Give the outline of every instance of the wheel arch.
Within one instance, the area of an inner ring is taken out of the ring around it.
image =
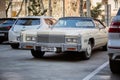
[[[91,43],[92,49],[94,46],[95,42],[94,38],[89,38],[89,40]]]

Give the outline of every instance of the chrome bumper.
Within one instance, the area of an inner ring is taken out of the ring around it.
[[[108,53],[109,57],[113,60],[119,60],[120,62],[120,49],[116,49],[108,48]]]
[[[44,51],[47,52],[52,52],[50,51],[55,52],[59,49],[60,50],[62,51],[60,52],[71,51],[77,51],[78,52],[83,51],[81,48],[81,44],[71,44],[57,43],[37,43],[35,49],[38,50]]]
[[[35,49],[35,42],[20,42],[20,48],[25,49]]]

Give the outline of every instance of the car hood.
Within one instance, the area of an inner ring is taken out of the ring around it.
[[[74,28],[68,28],[64,29],[66,28],[62,29],[58,28],[59,29],[46,30],[38,31],[38,34],[59,34],[68,35],[72,35],[76,36],[74,35],[78,36],[76,35],[88,34],[92,32],[93,32],[94,29],[88,29],[90,28],[86,29],[88,28],[82,28],[78,29]]]
[[[30,29],[32,30],[21,31],[21,34],[27,34],[32,35],[36,35],[38,30],[34,29]]]

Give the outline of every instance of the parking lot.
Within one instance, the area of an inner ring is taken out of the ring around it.
[[[57,54],[53,53],[46,53],[44,57],[40,59],[36,59],[32,57],[29,50],[13,49],[7,44],[1,44],[0,47],[0,80],[118,80],[120,79],[120,75],[116,74],[112,74],[109,68],[108,61],[108,56],[106,51],[102,51],[101,49],[94,50],[92,56],[90,60],[82,60],[80,56],[78,54],[72,53]]]
[[[120,0],[1,0],[0,3],[0,61],[0,80],[120,80],[120,74]]]

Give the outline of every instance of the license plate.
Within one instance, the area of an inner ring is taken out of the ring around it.
[[[0,33],[0,36],[4,36],[4,34],[2,33]]]
[[[54,47],[41,47],[41,51],[46,51],[55,52],[56,50],[56,48]]]

